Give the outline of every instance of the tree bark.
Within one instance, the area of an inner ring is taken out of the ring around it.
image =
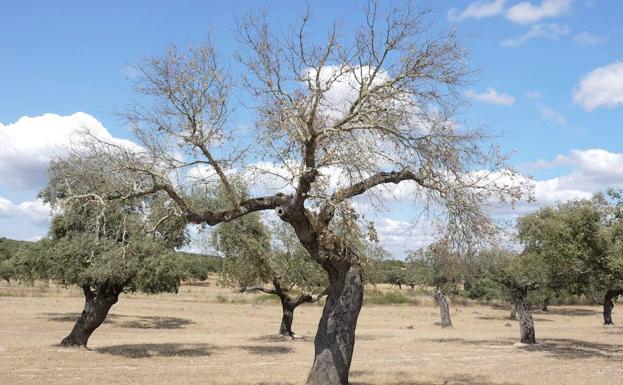
[[[282,308],[282,319],[279,331],[279,335],[284,336],[291,337],[295,336],[292,330],[293,316],[295,309],[287,298],[281,298]]]
[[[106,292],[95,292],[91,290],[89,286],[84,286],[83,290],[85,297],[85,303],[84,308],[80,317],[76,322],[70,334],[61,341],[61,346],[86,346],[91,335],[104,321],[111,307],[117,302],[119,294],[122,290]]]
[[[531,306],[528,299],[528,289],[524,286],[517,286],[513,288],[513,295],[519,317],[520,335],[520,342],[527,344],[536,344],[534,325]]]
[[[350,365],[354,348],[356,324],[363,300],[363,269],[357,260],[337,260],[341,257],[327,259],[323,266],[329,275],[329,286],[325,306],[319,324],[315,340],[315,360],[307,380],[307,385],[347,385]]]
[[[613,325],[612,316],[612,310],[614,306],[614,299],[623,293],[623,288],[612,288],[607,290],[604,299],[603,315],[604,319],[604,325]]]
[[[451,321],[448,301],[446,296],[441,290],[437,290],[435,294],[435,299],[437,303],[440,308],[440,314],[441,318],[440,325],[444,328],[453,326]]]

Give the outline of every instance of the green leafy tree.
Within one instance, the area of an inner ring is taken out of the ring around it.
[[[254,213],[234,221],[219,225],[212,234],[214,243],[223,256],[222,281],[229,286],[238,287],[242,291],[258,291],[277,296],[282,304],[282,319],[278,335],[294,338],[292,327],[295,309],[302,304],[316,302],[324,295],[327,284],[326,274],[313,260],[309,254],[302,246],[289,226],[282,223],[274,223],[268,228],[261,220],[259,214]]]
[[[616,191],[609,191],[609,198],[599,193],[592,200],[580,200],[558,205],[557,207],[541,209],[536,213],[520,218],[518,225],[519,238],[524,248],[524,252],[542,268],[543,279],[541,288],[547,301],[547,293],[554,295],[565,293],[576,295],[583,294],[591,294],[596,291],[606,290],[604,301],[604,323],[612,324],[611,311],[613,304],[612,300],[621,293],[620,289],[622,260],[620,250],[621,221],[619,217],[619,203]]]
[[[452,326],[447,295],[457,293],[457,286],[462,280],[464,276],[463,271],[463,264],[459,252],[453,249],[449,239],[444,238],[424,248],[414,251],[409,255],[407,259],[409,278],[420,285],[432,286],[435,290],[434,296],[437,304],[439,305],[441,318],[440,324],[443,328]]]
[[[50,167],[50,182],[41,195],[59,212],[53,217],[50,228],[49,249],[44,252],[33,254],[32,271],[37,278],[54,281],[64,285],[76,285],[82,288],[85,298],[84,308],[71,333],[60,342],[65,346],[86,346],[89,338],[93,332],[104,320],[121,293],[138,291],[147,293],[176,292],[184,275],[183,264],[174,249],[184,244],[187,238],[184,224],[160,195],[124,200],[104,201],[92,192],[96,189],[112,188],[111,173],[99,159],[93,158],[82,163],[84,178],[71,180],[65,176],[66,161],[53,162]]]
[[[27,265],[27,260],[24,258],[27,257],[34,247],[33,243],[9,239],[2,237],[0,240],[0,278],[6,280],[9,284],[11,279],[26,279],[30,278],[25,268]]]
[[[530,253],[520,253],[510,250],[498,248],[493,248],[480,251],[476,256],[483,276],[500,285],[507,293],[517,313],[520,329],[520,343],[536,344],[535,329],[532,314],[532,306],[529,299],[530,292],[538,289],[546,280],[545,270],[540,260]]]

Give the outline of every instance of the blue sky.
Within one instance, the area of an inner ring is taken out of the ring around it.
[[[536,179],[538,204],[544,205],[589,194],[607,186],[623,187],[623,66],[622,28],[623,1],[547,0],[520,1],[483,0],[479,1],[433,1],[435,29],[457,27],[463,43],[471,52],[470,63],[480,70],[464,91],[473,101],[460,118],[473,125],[485,125],[500,135],[498,141],[505,151],[513,153],[511,163]],[[37,205],[34,195],[46,183],[41,169],[50,153],[46,143],[62,134],[64,125],[71,125],[69,117],[80,111],[97,120],[115,137],[128,137],[116,112],[129,103],[132,96],[128,66],[146,56],[159,53],[170,43],[186,44],[200,41],[211,31],[219,55],[235,72],[239,69],[233,57],[237,45],[234,32],[236,17],[244,10],[268,9],[271,21],[284,26],[302,12],[305,3],[290,1],[233,1],[221,2],[187,1],[170,2],[122,1],[95,2],[73,1],[22,1],[0,3],[0,236],[33,239],[45,234],[45,209]],[[322,32],[331,19],[343,20],[343,30],[358,22],[360,1],[311,1],[317,32]],[[392,250],[403,250],[400,229],[407,229],[406,218],[389,214],[385,218]],[[235,117],[236,124],[252,124],[252,113],[240,107]],[[40,143],[31,149],[16,131],[39,137]],[[50,113],[68,118],[54,121],[41,116]],[[17,182],[20,173],[35,175],[26,182]],[[41,118],[30,122],[19,119],[25,116]]]

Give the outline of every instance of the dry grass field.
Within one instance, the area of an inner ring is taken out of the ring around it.
[[[300,340],[283,340],[274,336],[279,326],[280,308],[275,302],[260,301],[260,296],[238,294],[212,285],[207,287],[185,286],[178,295],[124,295],[113,308],[108,321],[91,337],[89,349],[62,349],[57,344],[69,331],[82,306],[82,299],[78,291],[59,288],[0,287],[0,384],[303,384],[313,359],[313,334],[322,308],[316,305],[300,307],[295,314],[294,331],[307,337]],[[438,310],[427,301],[418,306],[364,306],[357,329],[358,336],[351,371],[351,383],[360,385],[491,384],[623,384],[623,326],[603,327],[599,307],[553,307],[550,313],[535,312],[538,345],[530,348],[515,345],[519,334],[516,322],[507,320],[508,311],[487,306],[453,307],[452,312],[455,328],[443,330],[434,324],[438,317]],[[222,303],[226,300],[239,303]]]

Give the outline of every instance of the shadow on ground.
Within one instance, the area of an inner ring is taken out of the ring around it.
[[[313,342],[313,338],[306,336],[298,335],[294,338],[284,337],[284,336],[272,334],[273,335],[267,335],[249,338],[248,341],[253,342],[282,342],[286,343],[290,342]]]
[[[543,339],[538,341],[539,343],[522,347],[521,349],[525,351],[531,351],[544,352],[553,358],[564,359],[606,358],[610,360],[623,361],[623,345],[615,344],[608,344],[570,339]]]
[[[507,316],[479,316],[475,317],[475,318],[483,320],[488,320],[507,321],[517,321]],[[552,322],[554,321],[548,319],[536,317],[533,317],[533,320],[537,322]]]
[[[427,381],[400,381],[387,383],[387,385],[458,385],[519,385],[518,383],[502,382],[504,383],[494,382],[484,376],[476,376],[465,374],[458,374],[444,377],[439,381],[435,382]],[[356,382],[351,382],[352,385],[376,385],[378,384],[367,382]]]
[[[460,338],[433,338],[429,339],[423,339],[420,341],[429,342],[449,344],[464,345],[489,346],[505,346],[512,345],[517,342],[517,339],[505,338],[507,339],[472,340]]]
[[[548,311],[544,312],[541,310],[535,310],[536,313],[541,314],[559,315],[566,316],[589,316],[600,315],[603,313],[600,311],[589,309],[584,309],[562,308],[556,308],[550,307]]]
[[[179,329],[197,323],[188,319],[173,317],[147,316],[136,316],[116,314],[109,314],[104,322],[104,323],[114,325],[115,327],[126,328],[151,329]],[[46,316],[48,321],[67,322],[74,322],[80,317],[81,313],[40,313],[44,316]]]
[[[106,354],[128,358],[173,357],[195,357],[208,356],[220,348],[216,346],[207,344],[192,344],[170,343],[162,343],[160,344],[129,344],[109,346],[95,349],[96,353]]]
[[[264,345],[265,346],[259,345],[261,346],[238,346],[237,348],[245,350],[252,354],[263,355],[286,354],[292,352],[293,348],[286,346]]]
[[[228,347],[199,343],[148,343],[144,344],[127,344],[107,346],[93,350],[98,353],[136,359],[158,357],[195,357],[210,356],[216,352],[231,349],[239,349],[244,350],[252,354],[266,356],[287,354],[293,352],[293,348],[285,346],[273,345],[255,346],[251,345],[247,346]]]

